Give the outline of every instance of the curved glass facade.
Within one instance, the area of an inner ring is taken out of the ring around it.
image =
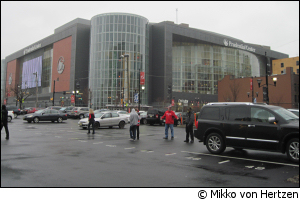
[[[172,91],[177,92],[181,92],[205,94],[218,94],[217,88],[217,82],[222,79],[227,75],[235,75],[235,77],[243,77],[260,76],[260,63],[264,63],[255,54],[241,50],[209,44],[181,42],[177,42],[173,41],[172,54],[172,80],[173,84]]]
[[[130,101],[130,103],[134,103],[134,95],[139,89],[139,68],[141,72],[145,72],[145,91],[141,92],[141,104],[147,104],[148,84],[149,80],[148,76],[149,62],[149,21],[144,17],[132,14],[120,13],[109,13],[95,16],[91,19],[90,55],[89,64],[89,87],[91,91],[91,102],[95,109],[106,107],[108,105],[116,106],[121,104],[122,91],[124,90],[126,103]],[[120,59],[120,56],[125,54],[130,56]],[[129,85],[129,99],[127,89]]]

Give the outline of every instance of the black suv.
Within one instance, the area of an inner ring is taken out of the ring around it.
[[[147,113],[147,119],[146,117],[147,124],[153,125],[156,124],[162,125],[163,124],[163,120],[161,120],[161,117],[164,115],[165,111],[163,110],[158,109],[154,108],[150,108]]]
[[[232,147],[236,149],[251,149],[271,151],[278,151],[282,153],[287,153],[287,157],[294,162],[299,162],[299,117],[284,108],[277,106],[253,104],[254,103],[209,103],[202,108],[199,115],[196,126],[197,128],[194,132],[194,136],[202,142],[212,154],[220,154],[224,151],[226,147]]]
[[[17,116],[21,114],[21,110],[16,106],[13,106],[10,105],[6,106],[7,111],[13,111],[14,113],[14,117],[17,118]]]

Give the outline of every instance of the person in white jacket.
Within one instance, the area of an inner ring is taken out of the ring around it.
[[[139,119],[138,115],[135,111],[135,109],[132,109],[131,113],[130,114],[130,139],[131,137],[132,141],[135,141],[136,135],[136,129]]]

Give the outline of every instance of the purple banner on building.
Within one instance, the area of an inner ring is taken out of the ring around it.
[[[42,56],[30,60],[23,63],[22,80],[22,89],[36,87],[36,75],[32,73],[37,73],[38,82],[38,86],[41,86],[42,65]]]

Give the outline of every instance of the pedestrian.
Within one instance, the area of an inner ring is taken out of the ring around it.
[[[191,107],[189,107],[186,118],[186,140],[184,142],[188,143],[189,141],[189,135],[191,139],[191,143],[195,142],[194,141],[193,128],[194,118],[194,114]]]
[[[5,105],[2,105],[1,114],[1,132],[4,125],[5,129],[6,135],[6,138],[4,139],[9,140],[9,136],[8,123],[8,112]]]
[[[137,140],[139,140],[139,130],[140,122],[141,116],[140,118],[140,114],[138,111],[138,123],[136,128],[137,132]]]
[[[175,117],[177,120],[178,118],[175,113],[171,110],[172,106],[169,106],[168,109],[161,118],[162,119],[166,118],[165,123],[165,137],[162,139],[168,139],[168,130],[170,127],[171,131],[171,139],[174,139],[174,132],[173,128],[174,122]]]
[[[130,114],[130,137],[132,141],[135,141],[136,135],[136,129],[138,122],[139,118],[137,112],[136,114],[135,109],[132,109],[131,113]]]
[[[88,134],[90,134],[90,125],[92,125],[93,131],[92,135],[93,134],[95,134],[95,125],[94,127],[95,119],[94,121],[95,117],[93,109],[89,109],[89,118],[88,122],[89,120],[88,127]]]

